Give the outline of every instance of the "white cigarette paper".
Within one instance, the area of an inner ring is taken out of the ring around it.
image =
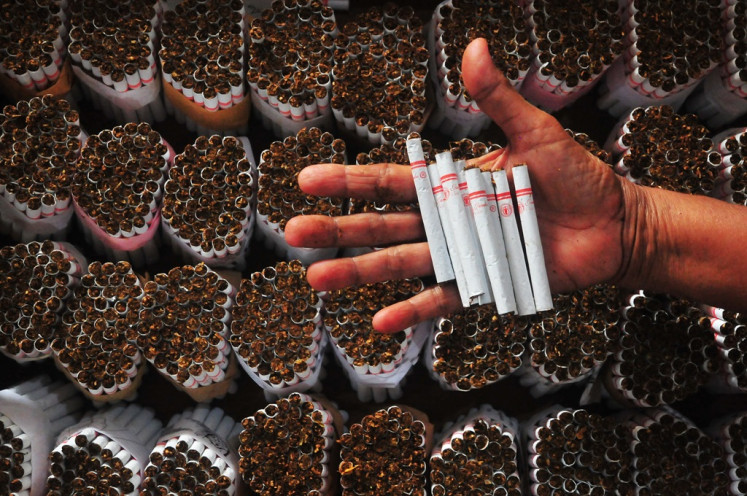
[[[524,244],[534,296],[536,311],[545,311],[553,308],[553,304],[540,236],[527,165],[520,165],[512,168],[516,196],[524,240]]]
[[[524,257],[524,252],[520,237],[509,186],[505,170],[501,170],[492,173],[495,184],[496,201],[498,205],[508,261],[519,315],[528,315],[536,313],[536,309],[530,281]]]
[[[436,279],[440,283],[450,281],[456,278],[452,267],[439,213],[431,189],[431,185],[420,138],[407,139],[407,150],[419,204],[420,211],[425,230]]]

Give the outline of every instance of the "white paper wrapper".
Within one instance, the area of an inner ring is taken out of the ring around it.
[[[695,113],[711,128],[720,128],[735,120],[747,112],[747,101],[725,87],[718,70],[708,75],[686,102],[685,107],[687,111]]]
[[[253,90],[247,91],[251,96],[252,105],[254,109],[258,111],[260,117],[265,128],[273,132],[276,137],[283,138],[287,136],[295,136],[303,127],[317,127],[323,129],[332,129],[332,115],[328,108],[327,112],[312,119],[298,120],[294,120],[279,113],[274,107],[264,100]]]

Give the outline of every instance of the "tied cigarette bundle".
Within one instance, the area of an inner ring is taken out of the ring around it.
[[[398,281],[390,281],[340,289],[328,292],[324,298],[325,315],[323,321],[334,345],[335,355],[357,393],[360,401],[373,401],[382,402],[388,395],[396,400],[401,394],[400,384],[416,360],[424,339],[428,322],[391,334],[378,333],[372,328],[373,315],[380,309],[409,298],[421,292],[425,286],[419,278]]]
[[[465,49],[472,40],[481,37],[487,40],[493,61],[515,88],[519,88],[529,70],[532,47],[522,9],[517,2],[509,0],[446,0],[437,6],[433,15],[428,41],[431,57],[431,74],[437,89],[436,110],[430,119],[430,126],[456,138],[476,135],[490,124],[490,119],[481,112],[477,104],[465,89],[461,74],[462,57]]]
[[[436,321],[433,330],[431,348],[425,352],[425,360],[433,378],[437,380],[442,387],[460,391],[467,391],[484,387],[508,376],[522,364],[522,355],[525,349],[526,333],[529,324],[526,318],[512,315],[498,316],[494,305],[484,305],[462,310]]]
[[[51,466],[47,484],[47,494],[126,495],[136,495],[143,476],[143,470],[163,424],[155,417],[153,411],[135,404],[117,406],[86,415],[79,423],[62,432],[58,438],[57,445],[49,455]]]
[[[343,496],[356,496],[388,494],[406,494],[416,496],[425,496],[425,487],[426,459],[432,434],[428,430],[432,427],[428,422],[427,417],[419,420],[407,407],[391,406],[365,416],[360,423],[351,424],[350,431],[340,437],[341,448],[339,470]]]
[[[70,206],[70,189],[73,167],[79,155],[82,135],[78,112],[71,109],[67,101],[46,95],[3,107],[0,125],[0,221],[0,230],[19,240],[26,241],[64,234],[67,230],[72,213]]]
[[[193,266],[187,265],[173,268],[167,273],[156,274],[152,281],[145,282],[139,312],[132,313],[134,341],[147,360],[176,386],[197,401],[202,402],[226,394],[236,370],[235,362],[226,338],[235,289],[228,281],[211,270],[203,262]]]
[[[552,494],[583,494],[600,496],[607,494],[629,495],[636,494],[633,470],[633,461],[629,447],[629,433],[627,428],[610,417],[603,417],[582,409],[570,410],[558,406],[539,413],[525,427],[528,444],[530,488],[532,496],[548,496]]]
[[[274,0],[271,8],[263,11],[261,16],[252,21],[248,33],[251,40],[247,49],[248,66],[247,79],[255,106],[261,113],[265,127],[282,136],[295,134],[302,126],[329,127],[331,123],[329,103],[331,95],[334,40],[338,33],[334,11],[319,0]]]
[[[608,72],[598,105],[615,116],[619,116],[637,106],[656,103],[672,105],[676,110],[693,90],[699,81],[721,61],[721,24],[719,2],[707,0],[696,0],[683,3],[674,1],[623,0],[620,5],[626,34],[623,55]]]
[[[198,494],[220,496],[234,496],[237,492],[238,459],[236,451],[240,425],[219,408],[200,405],[176,415],[170,419],[155,447],[150,453],[139,494],[141,496]]]
[[[725,496],[729,494],[729,483],[728,466],[724,458],[724,452],[719,444],[674,410],[667,408],[645,410],[628,421],[632,434],[630,449],[633,456],[634,482],[638,489],[638,494],[676,495],[682,493],[683,489],[694,494]]]
[[[524,0],[528,23],[531,29],[530,36],[533,43],[534,64],[521,89],[523,95],[530,101],[551,111],[559,110],[569,105],[589,91],[623,50],[625,34],[618,11],[618,2],[614,0],[599,2],[595,0],[575,0],[570,2],[561,0]]]
[[[144,374],[140,351],[129,341],[133,339],[131,326],[138,317],[136,310],[142,293],[142,288],[138,277],[127,262],[110,263],[92,262],[73,293],[73,297],[66,302],[66,310],[52,345],[57,366],[91,399],[98,402],[113,402],[133,396]]]
[[[294,216],[317,214],[333,216],[342,215],[344,199],[340,198],[317,197],[303,193],[298,185],[297,178],[300,171],[309,165],[320,163],[335,163],[342,164],[346,162],[346,145],[343,140],[334,138],[331,133],[313,127],[301,129],[296,136],[288,136],[282,141],[275,141],[260,156],[257,202],[257,222],[258,232],[264,240],[266,247],[273,249],[279,257],[287,259],[298,259],[307,266],[318,260],[333,258],[337,253],[337,248],[312,249],[290,247],[285,240],[284,229],[288,220]]]
[[[727,131],[727,136],[720,140],[715,138],[716,146],[722,158],[717,173],[716,186],[710,195],[731,203],[747,205],[747,133],[743,128]]]
[[[720,445],[723,450],[729,477],[729,493],[734,496],[741,496],[747,493],[747,416],[743,411],[714,421],[710,425],[708,431]]]
[[[231,333],[229,340],[243,367],[254,381],[269,394],[280,395],[295,391],[304,391],[317,386],[327,342],[326,334],[321,331],[321,301],[306,280],[306,270],[298,260],[281,262],[252,274],[250,279],[243,279],[232,313]]]
[[[427,117],[426,82],[429,54],[425,44],[422,23],[410,6],[399,7],[389,1],[384,7],[373,7],[344,25],[335,40],[331,108],[339,127],[366,139],[373,145],[391,143],[398,137],[422,130]]]
[[[605,378],[607,389],[614,398],[623,402],[646,407],[672,403],[682,399],[697,391],[719,367],[718,354],[709,319],[698,309],[692,306],[687,300],[670,298],[663,295],[640,293],[630,296],[629,304],[622,309],[624,320],[621,326],[620,350],[610,357]]]
[[[288,495],[329,496],[336,493],[336,486],[329,466],[336,457],[334,453],[335,441],[343,429],[340,413],[326,401],[300,393],[292,393],[286,398],[282,398],[242,420],[243,431],[239,435],[240,472],[244,481],[252,492],[263,496]]]
[[[713,191],[718,174],[718,167],[721,162],[721,156],[714,148],[707,128],[698,122],[697,117],[692,114],[681,115],[674,113],[672,107],[665,105],[634,109],[623,119],[617,130],[611,133],[605,148],[616,156],[615,171],[634,183],[679,192],[704,195]]]
[[[431,496],[447,496],[453,494],[472,494],[521,496],[521,481],[517,460],[518,447],[516,442],[518,427],[517,422],[486,404],[478,409],[471,410],[466,416],[445,427],[440,442],[436,442],[430,458]]]
[[[719,386],[726,386],[726,392],[732,392],[737,391],[742,392],[747,391],[747,364],[745,360],[745,352],[747,352],[747,315],[704,305],[700,308],[709,317],[714,335],[722,360],[721,374],[717,375],[709,386],[709,389],[725,389]]]
[[[155,261],[158,255],[154,238],[159,222],[159,208],[167,172],[173,153],[158,133],[147,123],[128,123],[89,137],[83,149],[72,180],[72,193],[74,205],[88,242],[112,260],[126,260],[138,266]]]
[[[176,156],[164,187],[165,192],[162,211],[163,236],[187,261],[201,261],[213,267],[243,268],[254,225],[253,209],[257,190],[251,148],[246,139],[214,135],[210,137],[199,136],[194,144],[186,146],[184,152]]]
[[[26,433],[6,416],[0,413],[0,490],[3,494],[28,495],[31,489],[31,467],[30,439]]]
[[[82,275],[85,261],[76,249],[66,243],[48,241],[2,247],[0,251],[0,315],[0,351],[18,362],[44,358],[51,355],[51,345],[65,305],[69,300]]]

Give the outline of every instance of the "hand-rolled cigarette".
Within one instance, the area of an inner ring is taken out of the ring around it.
[[[498,205],[508,261],[519,315],[527,315],[536,313],[536,308],[528,271],[524,257],[524,251],[522,246],[509,185],[505,170],[492,172],[495,188],[496,200]]]
[[[437,282],[441,283],[455,279],[455,274],[449,258],[449,252],[437,205],[432,193],[427,164],[426,164],[421,140],[417,138],[407,139],[407,149],[421,214],[429,246],[431,257]]]
[[[524,240],[525,251],[527,258],[536,308],[538,312],[552,309],[553,305],[541,241],[527,165],[522,164],[514,166],[512,170],[519,213]]]

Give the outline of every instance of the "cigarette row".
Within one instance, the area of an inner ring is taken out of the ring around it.
[[[217,407],[211,408],[206,405],[198,405],[174,416],[170,419],[154,448],[150,452],[139,494],[144,495],[178,494],[185,492],[197,494],[216,494],[235,495],[237,490],[238,472],[235,448],[229,440],[237,438],[241,430],[241,426]]]
[[[0,263],[3,282],[0,288],[0,332],[0,350],[18,362],[44,358],[52,354],[51,346],[55,336],[55,328],[60,323],[63,312],[83,274],[82,264],[86,262],[76,249],[67,243],[47,241],[41,243],[34,241],[29,243],[3,247],[0,251]]]
[[[125,107],[90,88],[87,84],[79,84],[85,98],[92,103],[94,108],[102,112],[106,118],[110,119],[117,123],[122,125],[132,122],[144,122],[151,123],[160,122],[166,119],[167,110],[160,94],[155,95],[152,100],[134,109]]]
[[[566,131],[575,141],[581,145],[588,151],[598,158],[603,162],[612,165],[612,154],[603,148],[594,140],[585,133],[578,133],[567,128]]]
[[[427,234],[438,282],[445,282],[451,266],[464,308],[477,304],[495,303],[499,314],[517,312],[521,316],[552,309],[552,303],[527,168],[522,166],[512,168],[524,242],[522,246],[510,190],[505,170],[491,172],[473,168],[465,168],[465,161],[454,162],[449,152],[436,154],[436,164],[426,165],[420,139],[412,137],[407,144],[409,158]],[[429,185],[437,207],[433,209],[427,193]],[[528,270],[524,258],[526,254],[528,261]]]
[[[731,494],[737,496],[747,494],[747,474],[745,474],[745,466],[747,462],[747,418],[744,412],[739,412],[713,421],[709,426],[707,432],[714,437],[723,450],[723,454],[726,461],[729,479],[729,489]]]
[[[423,421],[416,419],[405,407],[391,406],[363,417],[360,423],[355,423],[350,426],[350,431],[341,436],[339,442],[341,446],[339,467],[340,481],[344,494],[424,494],[426,482],[426,426]],[[387,467],[386,471],[378,467]]]
[[[290,387],[299,390],[306,390],[316,386],[326,342],[321,327],[321,315],[322,301],[306,280],[306,270],[298,259],[287,262],[282,261],[252,274],[249,279],[243,279],[232,312],[232,320],[229,340],[241,363],[255,382],[264,388],[280,391]]]
[[[737,133],[726,137],[716,144],[716,148],[721,155],[721,163],[717,166],[718,174],[712,196],[719,198],[731,203],[747,205],[747,166],[743,160],[747,154],[747,134],[741,129],[737,129]]]
[[[722,2],[722,26],[723,34],[722,57],[718,72],[723,87],[741,98],[747,98],[747,65],[744,60],[747,53],[744,46],[745,36],[745,25],[747,18],[743,8],[727,2]]]
[[[135,301],[141,297],[143,290],[138,277],[127,262],[92,262],[88,267],[88,273],[81,277],[80,284],[74,289],[73,296],[65,303],[65,310],[59,330],[51,344],[57,363],[85,393],[97,401],[115,401],[134,392],[139,381],[136,380],[142,364],[141,353],[133,343],[129,320],[137,315],[131,311]]]
[[[747,319],[738,313],[704,305],[700,307],[709,318],[716,343],[722,359],[721,373],[729,389],[740,391],[747,390],[747,365],[743,359],[744,352],[747,348]]]
[[[250,490],[259,494],[312,494],[323,496],[335,495],[336,485],[331,466],[335,444],[341,426],[336,425],[335,414],[328,403],[302,393],[293,393],[266,406],[251,416],[244,418],[241,423],[243,429],[239,435],[240,474]]]
[[[39,413],[44,415],[50,422],[50,433],[43,433],[55,436],[63,430],[79,420],[84,403],[78,394],[76,388],[71,384],[60,381],[53,381],[48,375],[40,375],[5,390],[13,395],[21,398],[25,401],[31,401]],[[12,399],[4,395],[0,401],[0,412],[10,417],[14,416],[8,406],[14,406]],[[19,418],[14,421],[19,425],[24,423],[24,419]],[[37,435],[34,431],[27,433]]]

